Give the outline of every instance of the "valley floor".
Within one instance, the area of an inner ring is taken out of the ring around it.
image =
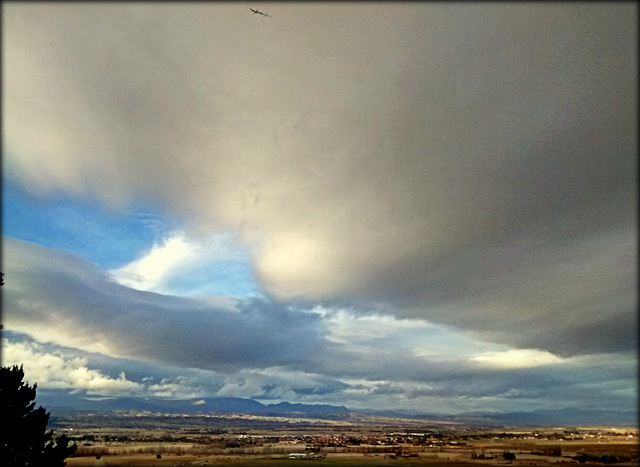
[[[295,431],[289,428],[267,430],[247,428],[230,433],[219,430],[213,432],[203,427],[200,431],[191,426],[187,429],[170,430],[134,428],[74,428],[66,431],[78,447],[74,456],[67,459],[67,467],[92,467],[96,466],[127,467],[212,466],[250,467],[311,466],[337,467],[374,466],[380,467],[421,465],[454,467],[459,466],[546,466],[585,465],[591,467],[605,465],[638,466],[638,430],[627,428],[538,428],[511,430],[484,430],[477,428],[432,428],[411,432],[376,428],[369,426],[332,427],[307,428]],[[304,459],[289,459],[292,453]]]

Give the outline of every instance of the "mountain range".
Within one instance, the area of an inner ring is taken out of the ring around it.
[[[319,404],[304,404],[284,402],[273,404],[265,404],[249,398],[221,397],[176,400],[156,398],[140,398],[132,397],[124,398],[90,397],[61,391],[39,390],[36,402],[52,412],[67,411],[143,411],[169,413],[215,413],[224,414],[237,413],[254,415],[341,420],[347,420],[359,414],[381,417],[399,418],[428,421],[435,423],[456,423],[468,425],[487,426],[561,426],[574,425],[578,426],[595,425],[630,426],[638,426],[638,411],[610,411],[591,409],[566,408],[559,410],[540,410],[529,412],[491,413],[467,413],[452,415],[414,413],[406,410],[363,410],[353,411],[343,406]]]

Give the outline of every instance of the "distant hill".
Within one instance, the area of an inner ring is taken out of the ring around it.
[[[351,412],[345,406],[337,406],[318,404],[300,404],[298,403],[292,404],[288,402],[282,402],[277,404],[270,404],[265,407],[264,413],[267,414],[301,414],[300,413],[313,415],[342,414],[347,414]]]
[[[489,426],[565,426],[569,425],[584,426],[594,425],[633,426],[638,426],[638,413],[634,411],[610,411],[591,409],[582,409],[566,408],[558,410],[540,410],[528,412],[496,413],[485,413],[477,412],[452,415],[414,414],[407,410],[384,411],[363,411],[367,413],[380,416],[401,417],[447,423],[455,422],[466,425]]]
[[[37,404],[43,406],[50,411],[60,410],[97,411],[129,410],[174,413],[219,413],[223,414],[236,413],[271,416],[294,417],[340,420],[347,420],[355,413],[343,406],[281,402],[276,404],[264,404],[252,399],[229,397],[218,397],[197,399],[177,400],[154,398],[107,398],[89,397],[58,390],[39,390],[37,394]],[[529,412],[497,413],[466,413],[454,415],[417,414],[407,410],[359,410],[358,413],[383,417],[403,418],[443,424],[454,423],[481,426],[561,426],[574,425],[578,426],[593,425],[638,426],[638,411],[609,411],[566,408],[561,410],[541,410]]]
[[[272,415],[296,417],[332,418],[350,413],[346,407],[318,404],[293,404],[286,402],[266,405],[252,399],[228,397],[219,397],[196,399],[177,400],[156,398],[152,399],[144,398],[110,398],[90,397],[56,391],[38,390],[37,399],[37,404],[43,405],[47,410],[57,409],[91,411],[129,410],[176,413],[240,413],[258,415]]]
[[[492,418],[504,425],[521,425],[546,426],[557,425],[561,426],[572,425],[582,426],[589,425],[610,425],[614,426],[619,425],[626,425],[638,426],[638,412],[632,412],[577,409],[569,408],[558,410],[540,410],[532,412],[524,412],[510,413],[499,415],[493,415]]]
[[[180,400],[169,400],[165,399],[157,401],[162,410],[166,412],[182,412],[186,413],[199,412],[224,413],[245,413],[250,414],[259,413],[266,407],[261,403],[252,399],[228,397],[216,397],[214,398]]]

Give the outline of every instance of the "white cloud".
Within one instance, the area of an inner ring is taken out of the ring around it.
[[[391,315],[376,314],[364,315],[341,309],[332,312],[325,313],[325,320],[327,324],[328,338],[333,341],[343,343],[367,342],[366,341],[374,342],[381,339],[392,337],[398,338],[398,343],[409,344],[406,338],[411,334],[429,332],[433,327],[424,320],[414,319],[399,319]]]
[[[148,393],[156,397],[175,398],[194,398],[201,397],[206,394],[204,388],[193,384],[193,383],[189,378],[183,377],[176,377],[174,378],[164,378],[159,382],[155,384],[149,384],[147,388]]]
[[[40,388],[63,389],[79,389],[86,390],[87,394],[104,396],[113,395],[140,395],[144,388],[141,384],[127,380],[125,373],[121,372],[117,378],[110,377],[100,372],[87,367],[87,360],[79,357],[66,357],[59,353],[47,353],[40,344],[25,342],[10,342],[4,338],[2,344],[4,366],[19,365],[24,365],[25,379],[32,384],[37,383]]]
[[[285,366],[260,369],[244,369],[233,374],[225,374],[222,386],[216,395],[221,396],[247,397],[271,402],[276,401],[293,401],[322,403],[328,399],[337,401],[346,394],[344,390],[349,386],[342,382],[340,378],[334,378],[318,373],[293,370]]]
[[[253,398],[259,397],[264,392],[263,387],[267,384],[268,379],[258,372],[249,371],[244,371],[226,378],[223,387],[218,391],[217,396],[223,396]]]
[[[125,371],[121,371],[118,376],[114,378],[106,375],[100,370],[90,368],[87,358],[73,356],[74,351],[68,348],[65,353],[61,351],[48,352],[40,343],[32,341],[13,342],[3,337],[2,342],[3,359],[2,366],[23,365],[25,373],[25,380],[32,384],[37,383],[39,388],[46,389],[65,389],[86,391],[86,395],[105,396],[136,396],[170,398],[177,398],[181,399],[201,397],[206,395],[206,390],[191,378],[183,376],[165,377],[156,382],[156,378],[150,377],[141,378],[141,382],[130,381],[126,376]],[[209,379],[214,378],[215,374],[211,372]]]

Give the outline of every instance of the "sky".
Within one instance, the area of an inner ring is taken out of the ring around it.
[[[634,2],[506,3],[421,2],[367,3],[3,2],[2,7],[2,308],[2,365],[23,364],[27,380],[42,389],[88,397],[136,396],[169,398],[244,397],[261,401],[343,405],[351,409],[403,409],[421,413],[507,412],[570,408],[636,411],[638,394],[637,243],[637,6]],[[250,6],[272,16],[253,15]]]

